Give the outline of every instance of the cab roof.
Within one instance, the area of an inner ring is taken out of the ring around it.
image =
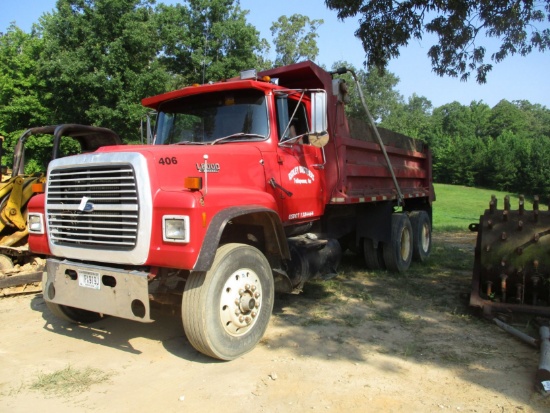
[[[243,89],[257,89],[266,92],[279,89],[303,89],[307,88],[331,90],[332,75],[311,61],[305,61],[300,63],[275,68],[258,73],[259,78],[266,76],[278,79],[278,86],[274,84],[259,80],[242,80],[235,78],[215,83],[187,87],[173,91],[142,99],[142,105],[156,110],[164,102],[192,95],[221,91]]]

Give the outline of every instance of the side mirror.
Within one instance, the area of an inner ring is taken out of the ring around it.
[[[317,147],[323,147],[328,143],[329,137],[327,130],[327,95],[325,91],[311,93],[311,129],[308,135],[309,141],[310,144]]]

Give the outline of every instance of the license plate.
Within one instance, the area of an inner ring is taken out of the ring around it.
[[[101,281],[100,273],[91,271],[83,270],[78,270],[78,276],[79,286],[99,290],[100,288],[100,279]]]

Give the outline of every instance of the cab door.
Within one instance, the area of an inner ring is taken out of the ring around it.
[[[324,177],[322,149],[309,145],[307,136],[308,128],[307,113],[304,103],[287,97],[279,97],[277,101],[277,110],[279,133],[279,143],[277,153],[280,170],[280,188],[282,200],[283,221],[297,223],[314,219],[320,217],[324,211]]]

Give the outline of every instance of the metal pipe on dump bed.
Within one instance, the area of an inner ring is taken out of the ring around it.
[[[343,74],[347,72],[351,73],[353,77],[356,84],[360,99],[371,124],[372,125],[378,142],[387,164],[395,187],[398,195],[398,205],[402,205],[404,198],[398,183],[388,155],[385,147],[375,123],[375,122],[366,104],[363,93],[356,75],[354,71],[350,69],[345,68],[341,68],[336,71],[331,73]]]

